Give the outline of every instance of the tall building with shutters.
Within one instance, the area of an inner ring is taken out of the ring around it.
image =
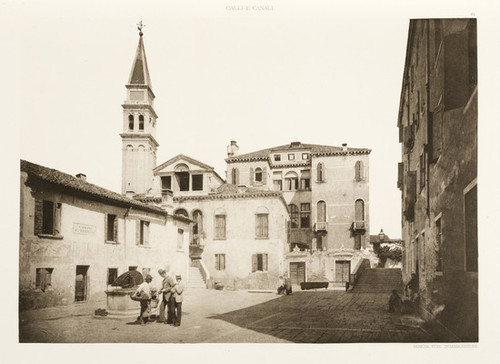
[[[426,320],[454,335],[457,340],[478,341],[478,247],[477,224],[477,68],[476,19],[421,19],[410,21],[406,58],[399,110],[398,124],[402,154],[398,169],[398,186],[402,192],[402,235],[405,247],[403,257],[403,278],[406,283],[413,272],[419,281],[419,309]]]

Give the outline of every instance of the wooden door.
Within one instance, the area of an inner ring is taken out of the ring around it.
[[[338,282],[347,282],[349,281],[350,269],[350,261],[336,261],[335,264],[336,264],[335,269],[335,281]]]
[[[291,262],[290,265],[290,280],[292,285],[300,285],[301,282],[305,282],[305,262]]]

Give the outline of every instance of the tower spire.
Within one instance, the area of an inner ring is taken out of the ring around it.
[[[142,21],[137,24],[137,28],[139,31],[139,40],[131,70],[127,86],[138,85],[147,86],[152,93],[152,84],[150,79],[145,50],[143,39],[143,34],[142,30],[145,26]]]

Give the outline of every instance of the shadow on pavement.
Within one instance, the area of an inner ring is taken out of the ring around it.
[[[289,296],[285,296],[246,308],[208,317],[212,319],[222,320],[240,327],[276,337],[293,343],[342,343],[405,342],[428,342],[433,341],[430,334],[418,327],[409,327],[401,324],[400,314],[387,312],[387,294],[373,293],[360,293],[356,294],[339,291],[328,291],[304,292],[298,291]]]

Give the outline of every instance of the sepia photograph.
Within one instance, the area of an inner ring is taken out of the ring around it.
[[[18,132],[11,190],[14,199],[12,255],[15,277],[12,310],[17,332],[10,335],[20,351],[38,344],[311,344],[285,347],[302,354],[300,347],[323,352],[368,347],[379,353],[394,347],[418,352],[456,348],[471,357],[492,340],[480,306],[483,290],[494,290],[498,273],[483,270],[487,221],[494,221],[498,203],[498,145],[494,144],[499,131],[482,100],[492,101],[492,84],[498,81],[498,72],[484,78],[483,61],[498,60],[498,41],[491,36],[498,6],[488,2],[475,6],[467,2],[451,8],[423,5],[395,11],[393,1],[346,3],[329,1],[238,0],[141,2],[65,2],[53,1],[9,3],[12,16],[2,24],[16,63],[3,69],[17,81],[10,91]],[[477,163],[487,143],[493,146],[491,155]],[[486,297],[488,308],[499,297]],[[483,190],[494,192],[483,200]],[[271,350],[284,346],[265,345]]]

